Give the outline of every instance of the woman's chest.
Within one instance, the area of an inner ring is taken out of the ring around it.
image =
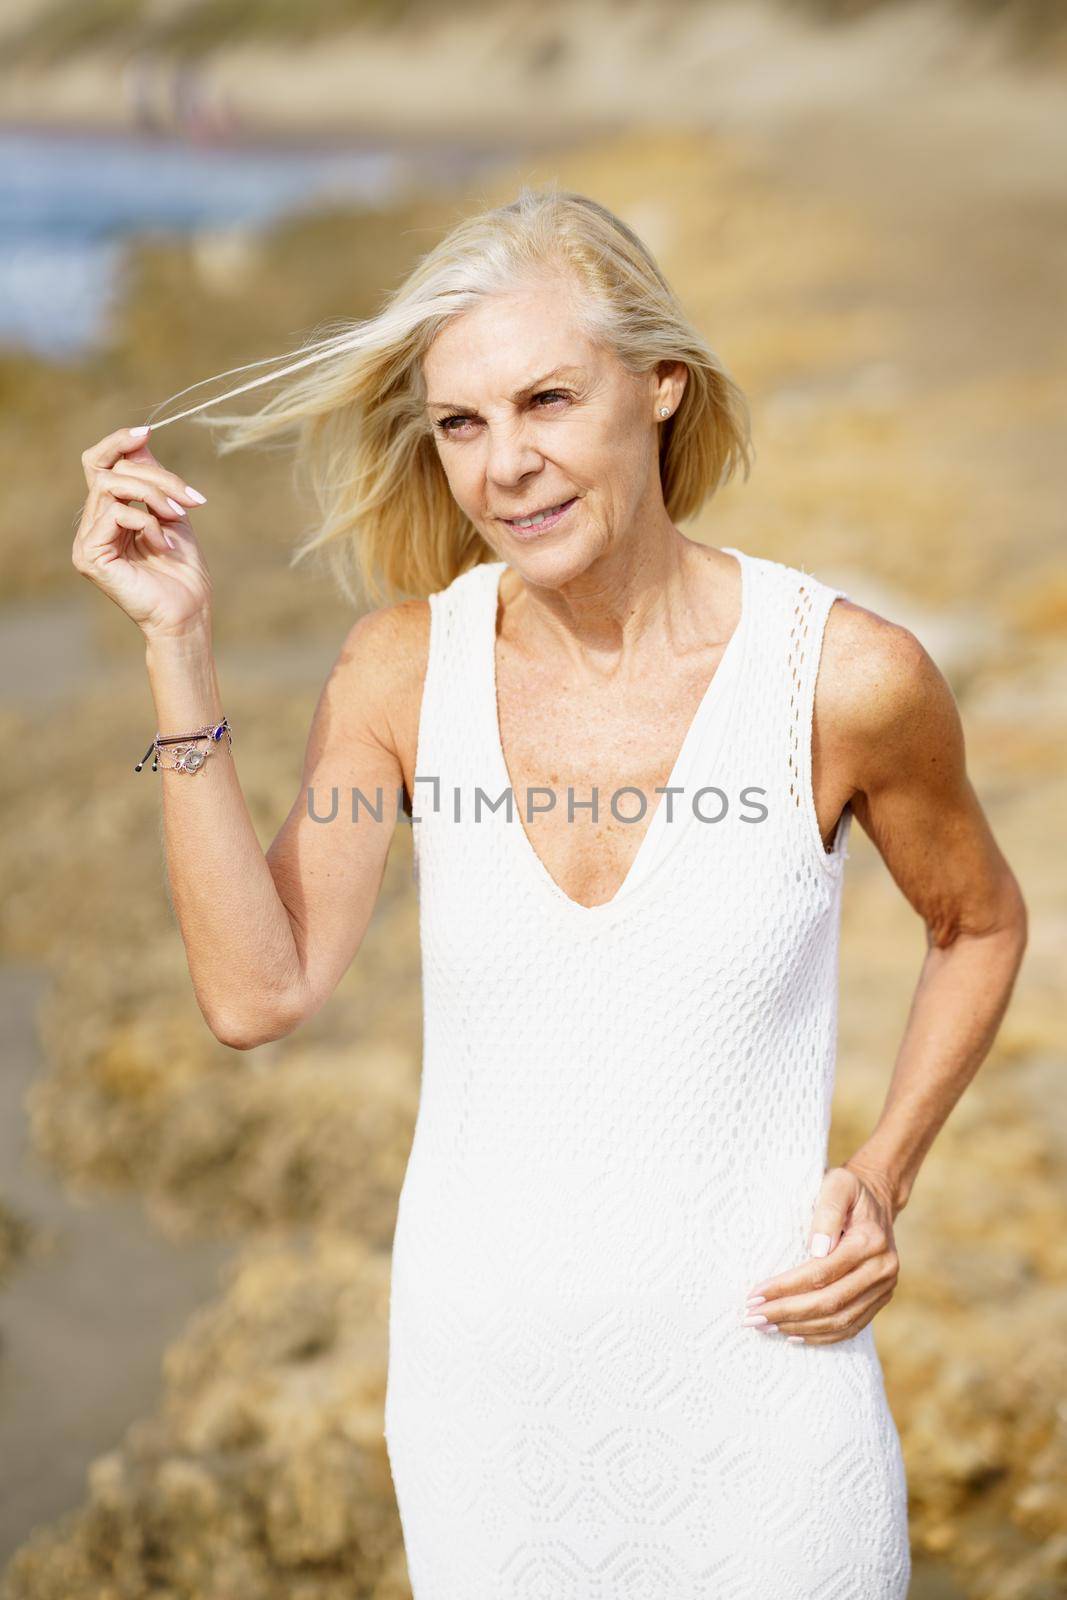
[[[502,665],[497,678],[497,714],[500,746],[516,813],[531,845],[549,873],[569,897],[587,905],[609,900],[624,880],[661,801],[663,789],[681,776],[677,763],[700,710],[711,669],[706,662],[681,675],[666,693],[652,681],[626,686],[576,686],[554,679],[537,684]]]

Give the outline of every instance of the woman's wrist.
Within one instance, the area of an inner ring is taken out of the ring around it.
[[[879,1191],[889,1206],[894,1220],[907,1203],[911,1188],[911,1181],[885,1162],[873,1156],[863,1154],[862,1149],[842,1164],[862,1179],[866,1180]]]
[[[182,634],[146,636],[145,658],[156,711],[158,731],[164,735],[183,732],[219,721],[223,714],[209,622]]]
[[[211,614],[204,614],[174,629],[141,630],[147,652],[154,652],[162,656],[194,653],[206,645],[210,650],[213,631]]]

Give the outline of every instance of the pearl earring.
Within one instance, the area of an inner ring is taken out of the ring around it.
[[[660,407],[660,413],[661,417],[665,418],[670,415],[670,408],[666,406]]]

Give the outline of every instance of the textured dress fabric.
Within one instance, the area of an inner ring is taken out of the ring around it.
[[[587,908],[561,890],[532,848],[501,749],[495,669],[500,560],[474,567],[431,596],[431,634],[419,729],[413,825],[425,1002],[422,1083],[413,1143],[398,1207],[391,1280],[385,1434],[415,1600],[903,1600],[911,1574],[904,1465],[870,1323],[853,1337],[819,1346],[741,1324],[749,1288],[805,1261],[815,1200],[825,1172],[835,1067],[840,899],[851,811],[845,807],[829,853],[821,840],[812,791],[811,718],[825,622],[837,591],[805,571],[727,547],[742,568],[742,613],[680,749],[627,878],[611,901]],[[637,814],[633,792],[618,797],[618,816]],[[600,784],[601,821],[612,793]]]

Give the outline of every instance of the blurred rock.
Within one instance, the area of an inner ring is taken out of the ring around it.
[[[263,249],[256,234],[249,228],[235,227],[199,231],[191,243],[191,258],[194,269],[202,285],[212,294],[223,296],[241,294],[262,266]]]

